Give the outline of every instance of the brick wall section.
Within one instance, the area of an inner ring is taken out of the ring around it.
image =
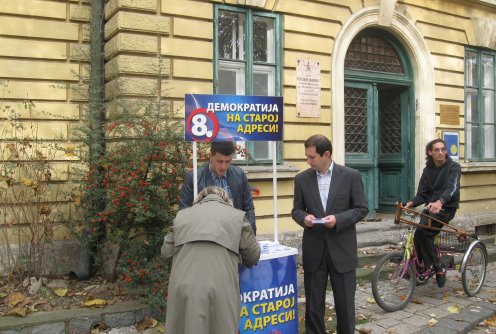
[[[85,101],[84,97],[75,101],[71,87],[79,87],[88,63],[89,48],[87,42],[87,37],[90,9],[88,0],[64,0],[54,1],[26,0],[6,1],[2,0],[0,7],[0,64],[0,98],[3,110],[7,105],[18,113],[25,128],[36,127],[36,137],[50,143],[58,143],[62,149],[76,145],[71,141],[73,127],[80,119],[80,103]],[[64,181],[68,180],[71,165],[77,158],[66,154],[64,150],[54,150],[53,155],[53,164],[52,179]],[[52,212],[61,212],[68,216],[70,205],[65,204],[53,208]],[[34,112],[24,108],[25,100],[31,100],[34,104]],[[6,126],[2,135],[3,139],[12,135],[13,129]],[[60,229],[61,233],[56,233],[56,238],[63,239],[68,234]],[[70,185],[61,183],[60,188],[70,189]],[[2,111],[0,118],[3,126],[5,115]],[[6,208],[0,208],[2,213]],[[48,196],[54,197],[55,193]]]
[[[116,0],[111,0],[106,2],[105,11],[106,24],[105,29],[105,60],[106,96],[123,98],[157,96],[160,91],[160,78],[170,76],[170,61],[159,54],[161,37],[170,35],[170,17],[160,14],[159,9],[160,3],[156,0],[133,1],[129,0],[120,1]]]

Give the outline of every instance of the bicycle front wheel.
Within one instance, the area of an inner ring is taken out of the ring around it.
[[[462,265],[462,284],[464,290],[468,296],[474,296],[478,294],[482,288],[486,276],[487,258],[487,254],[483,246],[479,241],[472,246],[468,250],[464,257]]]
[[[371,282],[373,295],[376,302],[380,307],[387,311],[392,312],[403,309],[409,302],[415,290],[416,280],[414,269],[412,263],[404,259],[404,253],[395,252],[384,256],[378,263],[373,273]]]

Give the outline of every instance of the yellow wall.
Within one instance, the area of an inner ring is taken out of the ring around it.
[[[109,97],[137,98],[160,94],[165,106],[183,115],[184,93],[213,93],[213,16],[215,4],[235,4],[241,2],[232,0],[108,0],[105,9],[105,65],[106,93]],[[0,0],[0,78],[9,86],[1,92],[3,101],[19,107],[24,99],[32,99],[37,107],[47,112],[42,116],[23,113],[24,120],[37,122],[41,132],[49,139],[54,139],[54,133],[60,133],[62,142],[70,146],[72,124],[78,119],[80,106],[86,99],[86,86],[81,85],[81,75],[87,73],[89,0]],[[321,133],[333,137],[332,111],[332,55],[333,47],[347,20],[366,7],[377,6],[387,14],[387,2],[376,0],[325,1],[283,0],[247,0],[242,2],[259,10],[273,11],[283,16],[283,69],[282,78],[285,126],[283,151],[285,163],[300,170],[307,167],[304,157],[303,142],[310,134]],[[464,45],[471,45],[496,49],[494,32],[483,27],[495,27],[496,7],[479,1],[427,0],[396,1],[394,10],[411,23],[423,38],[429,50],[435,77],[436,128],[439,136],[444,130],[459,131],[462,156],[464,149]],[[494,211],[495,198],[490,189],[496,185],[496,163],[481,170],[462,161],[463,170],[462,187],[462,212]],[[296,59],[311,58],[319,61],[321,70],[321,115],[317,118],[296,117]],[[270,178],[258,179],[249,171],[248,176],[261,193],[255,200],[260,234],[272,234],[272,182]],[[300,229],[290,218],[292,203],[292,175],[279,180],[278,220],[281,232],[292,232]],[[440,104],[457,105],[460,109],[460,125],[440,124]]]
[[[68,182],[70,167],[77,160],[74,156],[66,154],[65,150],[76,145],[71,141],[74,127],[80,120],[80,103],[85,101],[76,98],[72,87],[79,87],[85,74],[89,52],[87,36],[90,9],[88,1],[63,0],[59,1],[24,0],[0,0],[0,98],[0,149],[1,158],[8,158],[9,151],[5,139],[21,135],[28,135],[32,138],[42,139],[44,146],[36,145],[28,147],[33,156],[36,149],[53,161],[52,180],[61,181],[46,190],[46,200],[52,201],[49,207],[53,221],[58,221],[59,214],[68,218],[74,211],[70,199],[62,195],[72,188]],[[11,244],[15,244],[24,234],[17,224],[20,218],[7,209],[13,205],[8,198],[3,197],[0,206],[0,224],[5,230],[0,239],[0,245],[5,245],[7,235]],[[23,129],[12,127],[7,119],[8,109],[14,110],[19,116]],[[54,239],[66,239],[69,232],[60,226],[53,226]],[[35,104],[33,109],[25,109],[24,102],[30,100]],[[39,214],[32,213],[33,220],[40,218]],[[0,188],[5,186],[4,179],[0,179]],[[29,205],[22,212],[29,212]],[[46,145],[51,145],[52,149],[48,149]]]

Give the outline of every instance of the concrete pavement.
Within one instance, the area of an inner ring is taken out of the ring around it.
[[[433,333],[446,334],[468,333],[473,334],[496,334],[496,327],[484,326],[477,325],[490,317],[496,316],[496,263],[491,261],[488,265],[486,280],[482,290],[477,297],[468,297],[463,291],[460,272],[448,271],[447,284],[442,288],[437,287],[435,280],[430,280],[426,285],[417,287],[411,302],[403,310],[390,313],[383,310],[376,304],[373,298],[370,283],[362,281],[357,288],[356,301],[357,318],[367,322],[357,326],[356,333],[363,334],[429,334]],[[134,326],[110,329],[107,334],[139,334]],[[329,307],[333,306],[332,290],[328,292],[326,300]],[[454,306],[461,311],[458,313],[449,313],[448,308]],[[152,328],[145,332],[149,334],[159,333]],[[298,302],[304,302],[304,297],[300,297]]]
[[[368,282],[370,271],[359,269],[359,284],[356,295],[356,316],[365,323],[357,325],[356,333],[363,334],[406,334],[415,333],[428,334],[432,333],[447,334],[496,334],[496,327],[478,325],[487,319],[496,316],[496,247],[494,238],[487,238],[485,242],[489,252],[486,280],[482,290],[476,297],[468,297],[463,291],[461,279],[461,274],[457,271],[449,271],[447,277],[447,283],[442,289],[435,284],[435,279],[431,279],[426,285],[417,287],[411,302],[403,310],[391,313],[385,311],[376,304],[373,298],[370,282]],[[358,239],[360,249],[378,249],[396,244],[399,238],[399,228],[389,220],[361,224],[356,228],[359,230]],[[360,262],[364,265],[369,264],[375,264],[381,256],[380,251],[374,255],[372,250],[372,255],[361,256]],[[129,327],[109,330],[108,334],[132,334],[137,333],[133,325]],[[304,302],[301,275],[298,279],[300,302]],[[326,301],[330,308],[334,305],[332,291],[328,291]],[[450,313],[447,308],[456,305],[460,313]],[[147,333],[154,334],[153,329],[149,329]],[[287,244],[296,248],[300,245]]]
[[[448,271],[447,282],[443,288],[439,288],[433,279],[423,286],[416,287],[412,300],[403,310],[391,313],[385,311],[376,304],[373,298],[370,283],[360,284],[357,289],[356,298],[357,317],[367,319],[366,323],[357,326],[357,332],[378,334],[383,333],[391,334],[430,333],[450,334],[471,332],[480,322],[496,315],[496,266],[495,262],[489,262],[487,270],[486,280],[481,292],[475,297],[468,297],[463,290],[461,280],[461,274],[457,271]],[[496,327],[486,327],[482,333],[495,333]],[[329,293],[327,300],[329,304],[333,304],[332,293]],[[459,308],[460,313],[450,313],[449,308],[454,309]]]

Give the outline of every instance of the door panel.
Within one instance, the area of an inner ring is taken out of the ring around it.
[[[378,95],[379,101],[378,106],[379,122],[378,126],[379,144],[378,166],[379,172],[379,188],[378,211],[385,212],[393,212],[396,201],[400,200],[405,201],[408,195],[408,159],[404,159],[408,154],[408,111],[408,90],[404,87],[393,87],[386,85],[378,85]]]
[[[369,209],[368,219],[375,219],[377,211],[382,212],[394,212],[394,202],[407,199],[409,190],[408,174],[409,170],[408,147],[409,137],[408,96],[409,88],[371,83],[345,82],[345,157],[347,166],[357,169],[361,172]]]
[[[345,84],[345,164],[350,167],[359,170],[361,173],[368,204],[369,213],[367,219],[374,219],[377,207],[378,189],[377,184],[378,178],[376,164],[377,166],[377,145],[375,133],[376,115],[372,112],[377,108],[376,103],[377,99],[376,95],[377,91],[373,84],[349,82]]]

